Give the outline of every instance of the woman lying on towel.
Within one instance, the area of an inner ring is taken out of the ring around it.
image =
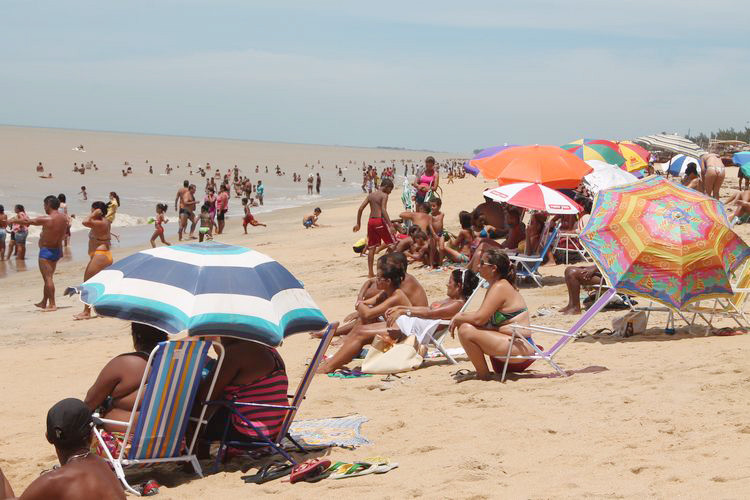
[[[137,323],[131,323],[131,329],[134,347],[135,351],[119,355],[111,360],[102,370],[93,385],[88,391],[84,402],[93,410],[98,412],[102,418],[125,422],[129,421],[137,393],[141,383],[150,353],[159,343],[167,340],[167,333],[150,326]],[[124,428],[105,424],[102,434],[108,449],[113,455],[119,452],[120,443],[124,437]],[[92,451],[106,458],[106,453],[100,448],[98,440],[94,440],[92,444]]]
[[[480,274],[490,285],[481,306],[476,311],[459,313],[453,319],[449,327],[452,335],[457,331],[459,339],[466,353],[476,369],[476,377],[481,380],[489,380],[491,376],[484,356],[506,356],[511,340],[513,324],[529,326],[529,313],[526,303],[516,287],[516,275],[514,267],[509,258],[504,252],[494,249],[489,249],[483,255],[480,264]],[[532,349],[520,340],[515,340],[511,350],[511,356],[520,356],[533,354]]]
[[[345,337],[342,345],[336,354],[322,362],[318,369],[318,373],[327,373],[332,372],[349,362],[361,351],[364,345],[371,344],[375,338],[372,323],[385,325],[385,312],[396,306],[413,306],[406,294],[400,287],[405,275],[405,268],[389,260],[387,254],[378,258],[376,281],[379,293],[371,298],[357,303],[356,310],[363,323],[355,326]]]

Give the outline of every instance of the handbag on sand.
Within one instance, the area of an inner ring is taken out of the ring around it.
[[[647,327],[647,314],[643,311],[630,311],[622,316],[614,318],[612,321],[613,336],[626,338],[636,334],[641,334],[645,332]]]
[[[423,357],[419,355],[417,350],[418,346],[416,336],[410,334],[405,340],[392,346],[379,337],[374,340],[371,347],[368,351],[361,368],[361,372],[373,374],[389,374],[410,371],[419,367],[423,361]]]

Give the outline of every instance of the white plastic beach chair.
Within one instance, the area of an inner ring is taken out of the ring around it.
[[[201,383],[202,371],[205,365],[212,342],[202,340],[162,341],[150,354],[134,404],[140,411],[131,413],[130,421],[126,422],[102,418],[96,413],[93,417],[95,435],[115,473],[127,491],[136,495],[141,495],[129,485],[125,477],[124,467],[136,465],[175,462],[190,462],[198,476],[203,477],[201,467],[193,451],[201,424],[205,423],[204,417],[206,408],[202,409],[189,442],[184,439],[196,395]],[[124,428],[124,435],[121,448],[113,456],[104,441],[100,428],[104,424]],[[220,353],[208,393],[210,397],[223,360],[223,348],[217,344]],[[127,443],[132,442],[128,450]]]
[[[450,320],[440,320],[438,328],[434,331],[426,331],[424,343],[428,348],[431,346],[438,350],[441,354],[447,358],[451,364],[457,364],[457,362],[447,351],[443,345],[448,333],[448,327],[450,324]],[[470,305],[479,290],[487,287],[487,282],[481,277],[477,286],[472,293],[467,299],[459,312],[460,313],[466,311]]]
[[[601,296],[582,316],[568,331],[556,328],[536,325],[525,326],[513,324],[511,341],[506,356],[494,357],[505,361],[500,381],[505,381],[509,363],[514,361],[531,360],[545,360],[560,376],[567,376],[566,372],[552,359],[570,342],[575,338],[591,319],[607,305],[612,296],[617,292],[611,288],[604,292]],[[561,338],[549,349],[543,352],[534,342],[529,341],[525,336],[534,332],[556,335]],[[534,354],[526,356],[511,356],[512,347],[517,338],[534,351]]]
[[[744,328],[750,327],[750,322],[744,311],[745,304],[750,296],[750,266],[746,263],[740,272],[737,284],[732,286],[734,294],[730,299],[718,298],[712,300],[712,306],[702,306],[700,302],[686,306],[684,312],[694,315],[688,323],[693,326],[698,316],[706,323],[706,335],[710,334],[715,318],[718,316],[732,319],[739,327]]]

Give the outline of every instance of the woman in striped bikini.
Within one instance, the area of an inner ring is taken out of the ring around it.
[[[287,405],[288,380],[284,363],[278,352],[274,349],[252,342],[223,337],[220,341],[225,350],[225,356],[213,391],[212,400],[219,400],[223,399],[240,403],[259,403],[271,405]],[[232,420],[227,435],[227,440],[246,441],[258,438],[274,439],[280,431],[286,413],[285,409],[280,409],[245,406],[236,407],[244,419],[232,414],[225,407],[210,406],[209,411],[216,411],[211,416],[203,434],[201,455],[206,456],[209,443],[221,440],[228,420]],[[197,402],[204,402],[208,389],[208,384],[201,388]]]

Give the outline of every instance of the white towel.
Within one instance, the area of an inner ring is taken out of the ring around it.
[[[419,344],[424,344],[429,335],[432,335],[437,330],[441,323],[441,320],[426,319],[402,315],[396,320],[396,324],[405,336],[415,335]]]

